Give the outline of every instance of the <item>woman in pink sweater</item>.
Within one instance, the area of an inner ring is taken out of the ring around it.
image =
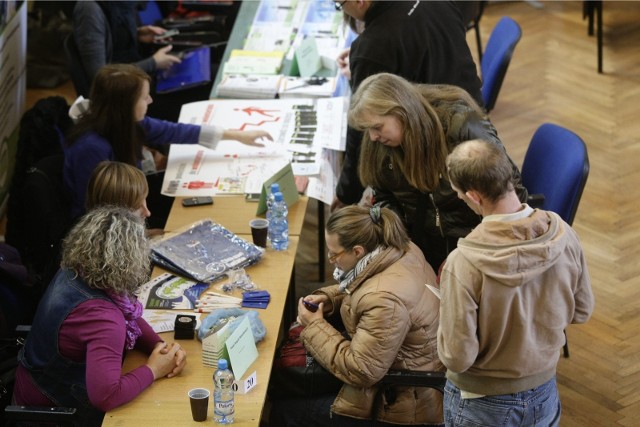
[[[76,408],[82,426],[100,426],[105,412],[132,400],[156,379],[178,375],[186,365],[186,354],[178,344],[167,344],[157,335],[142,317],[142,307],[133,293],[149,278],[149,248],[145,233],[144,220],[139,214],[127,208],[106,206],[95,208],[81,218],[64,240],[61,268],[49,286],[39,305],[29,337],[21,354],[14,392],[14,403],[24,405],[67,406]],[[121,367],[125,352],[135,347],[150,355],[146,363],[123,375]]]

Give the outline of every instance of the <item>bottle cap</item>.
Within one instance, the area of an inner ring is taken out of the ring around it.
[[[280,188],[279,183],[272,183],[271,186],[271,193],[276,193],[280,191]]]
[[[221,358],[221,359],[218,360],[218,369],[220,370],[224,370],[228,369],[228,363],[226,359]]]
[[[274,196],[274,200],[278,202],[283,200],[283,194],[280,192],[276,192]]]

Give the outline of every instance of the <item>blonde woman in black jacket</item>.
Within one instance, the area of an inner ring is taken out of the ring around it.
[[[482,139],[503,146],[495,129],[484,112],[464,90],[455,86],[413,84],[400,77],[385,72],[365,79],[352,98],[349,119],[349,125],[364,132],[359,162],[359,176],[363,185],[372,187],[375,192],[375,202],[390,206],[400,215],[412,239],[422,250],[428,262],[436,271],[456,245],[458,238],[465,237],[482,219],[459,199],[446,178],[445,160],[449,152],[460,143],[473,139]],[[513,164],[514,183],[521,202],[528,198],[517,167]]]

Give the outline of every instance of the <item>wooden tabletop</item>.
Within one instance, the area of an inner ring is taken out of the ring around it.
[[[257,309],[259,317],[266,327],[267,333],[264,340],[256,344],[259,354],[258,359],[248,368],[247,373],[257,371],[257,386],[245,395],[236,394],[235,405],[236,412],[234,425],[243,426],[258,426],[265,401],[268,382],[278,339],[278,333],[283,327],[282,322],[293,265],[299,240],[298,236],[291,236],[288,251],[278,252],[268,248],[262,260],[257,264],[246,269],[251,278],[260,288],[269,291],[271,299],[267,308],[263,310]],[[203,366],[201,355],[201,344],[197,339],[176,341],[186,350],[188,363],[180,376],[169,379],[164,378],[156,381],[133,401],[107,413],[102,426],[125,426],[146,427],[203,425],[192,420],[187,392],[192,388],[201,387],[213,390],[212,376],[215,368]],[[146,355],[135,350],[126,355],[123,371],[127,372],[146,362]],[[212,423],[213,409],[211,394],[207,421]],[[160,334],[168,342],[174,342],[173,332]],[[156,268],[155,274],[162,273],[161,269]],[[251,236],[239,236],[247,239]]]

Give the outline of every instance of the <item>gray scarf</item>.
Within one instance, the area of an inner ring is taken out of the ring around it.
[[[377,248],[367,254],[357,262],[356,266],[352,270],[345,272],[339,268],[335,268],[333,275],[334,279],[339,282],[339,291],[342,293],[348,292],[347,289],[348,286],[367,266],[377,255],[386,248],[382,246],[378,246]]]

